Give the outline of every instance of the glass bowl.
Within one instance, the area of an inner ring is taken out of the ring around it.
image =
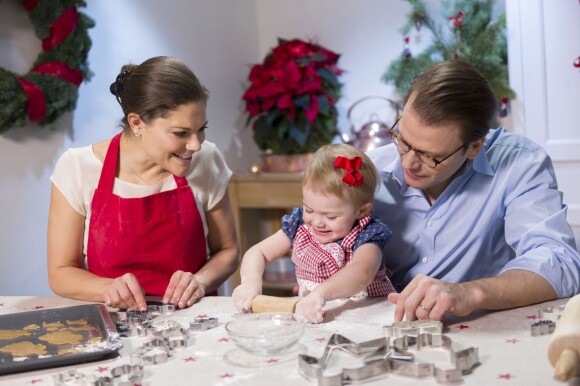
[[[302,336],[304,331],[304,324],[297,321],[293,313],[259,313],[257,314],[249,314],[233,320],[226,323],[225,328],[230,337],[239,348],[251,354],[261,356],[268,356],[279,355],[296,344]]]

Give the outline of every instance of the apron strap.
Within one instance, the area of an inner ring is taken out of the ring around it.
[[[364,218],[360,219],[357,224],[342,241],[341,246],[345,252],[346,263],[350,263],[352,257],[354,244],[358,235],[365,226],[370,222],[371,218],[370,214],[367,214]]]
[[[174,175],[174,179],[178,187],[188,186],[188,182],[186,178],[187,177],[179,177]]]
[[[113,137],[110,143],[105,157],[102,171],[99,180],[98,189],[100,189],[111,192],[113,191],[114,181],[115,178],[118,160],[120,144],[121,132]]]
[[[119,155],[121,132],[112,138],[105,157],[102,172],[99,181],[98,188],[107,191],[112,192],[116,173]],[[173,176],[178,187],[188,186],[188,180],[184,177]]]

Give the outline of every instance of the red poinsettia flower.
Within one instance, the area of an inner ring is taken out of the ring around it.
[[[262,150],[271,150],[277,153],[299,153],[307,143],[315,145],[320,141],[330,141],[331,134],[335,131],[336,115],[335,103],[340,96],[341,85],[337,79],[344,71],[337,66],[339,55],[319,45],[297,39],[286,41],[280,39],[278,45],[267,55],[263,63],[252,66],[249,76],[250,85],[243,96],[249,118],[255,131],[254,138]]]

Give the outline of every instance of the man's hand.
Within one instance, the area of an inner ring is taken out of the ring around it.
[[[245,282],[235,288],[232,294],[234,304],[237,310],[245,313],[252,312],[252,303],[254,298],[262,293],[262,283],[257,281],[251,281],[249,282]]]
[[[462,283],[454,284],[445,282],[420,274],[415,277],[406,287],[401,293],[393,293],[389,294],[388,299],[391,303],[396,304],[395,315],[395,322],[401,321],[405,315],[407,320],[426,319],[441,320],[447,311],[456,316],[465,316],[473,312],[478,306],[479,302],[472,287],[467,283]]]
[[[111,283],[104,287],[103,292],[104,301],[107,306],[113,307],[117,307],[125,309],[130,309],[147,310],[147,306],[143,289],[140,285],[135,275],[128,273],[120,277],[115,278]]]
[[[173,304],[180,308],[185,308],[191,306],[198,300],[205,296],[207,285],[199,280],[195,275],[190,272],[179,271],[174,272],[171,278],[163,298],[163,303],[168,303]]]
[[[295,314],[299,316],[305,317],[309,322],[314,323],[319,323],[323,321],[324,314],[322,308],[326,302],[323,296],[313,291],[297,303],[296,306]]]

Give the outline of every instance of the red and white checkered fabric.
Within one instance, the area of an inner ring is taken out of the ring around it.
[[[334,242],[323,244],[316,242],[312,234],[305,225],[301,225],[296,232],[293,244],[292,259],[295,265],[296,276],[299,286],[299,295],[304,296],[320,283],[326,280],[343,267],[351,263],[353,252],[353,246],[358,235],[371,219],[369,214],[360,221],[343,240],[341,244]],[[379,270],[373,281],[362,294],[356,296],[367,296],[372,297],[385,296],[395,290],[386,274],[386,269]]]

